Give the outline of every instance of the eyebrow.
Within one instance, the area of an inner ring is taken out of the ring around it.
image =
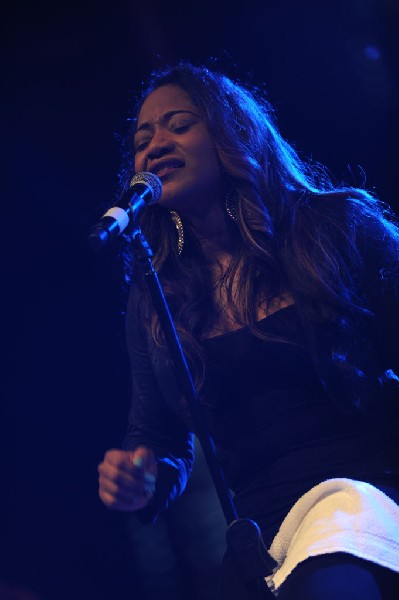
[[[155,122],[145,122],[140,125],[136,130],[134,134],[135,137],[138,132],[139,132],[143,130],[148,130],[155,124],[159,122],[166,122],[173,116],[177,114],[183,113],[187,113],[199,118],[200,118],[200,115],[190,110],[186,109],[181,109],[179,110],[175,110],[166,112],[161,118],[159,121]]]

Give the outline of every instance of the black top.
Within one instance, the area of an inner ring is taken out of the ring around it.
[[[203,341],[206,354],[206,374],[201,403],[228,486],[234,493],[234,500],[239,516],[253,519],[260,525],[266,543],[270,544],[282,521],[297,499],[315,485],[328,478],[345,477],[366,481],[388,492],[394,500],[399,501],[399,479],[392,446],[399,438],[391,439],[384,417],[366,416],[357,409],[345,408],[329,396],[322,386],[303,338],[297,307],[293,305],[278,311],[259,322],[259,328],[267,339],[254,336],[247,327]],[[137,326],[129,337],[133,371],[133,401],[125,447],[132,448],[142,444],[152,447],[161,460],[160,477],[154,502],[140,513],[143,520],[153,520],[184,487],[192,456],[188,426],[179,415],[179,408],[168,405],[164,395],[176,398],[170,366],[157,351],[150,361],[147,343],[139,337],[144,335],[137,321],[129,321]]]
[[[328,478],[347,477],[399,488],[399,480],[394,471],[392,452],[383,420],[379,421],[364,416],[355,409],[345,411],[334,403],[323,389],[302,338],[296,306],[292,305],[278,311],[259,322],[260,331],[271,338],[266,340],[255,336],[246,328],[208,339],[204,343],[207,356],[206,385],[207,400],[204,407],[209,425],[229,487],[235,492],[235,502],[240,516],[255,519],[262,528],[266,541],[270,542],[284,517],[298,498],[313,486]]]
[[[357,204],[324,202],[314,200],[306,206],[321,217],[322,236],[309,237],[308,260],[317,264],[324,256],[320,249],[324,239],[337,245],[337,260],[342,269],[342,286],[333,280],[324,282],[337,296],[336,301],[311,279],[305,284],[293,252],[291,233],[281,240],[280,247],[287,287],[296,303],[264,319],[259,325],[264,333],[281,339],[259,339],[247,328],[204,341],[203,346],[207,355],[205,387],[201,399],[228,485],[233,489],[239,516],[252,518],[262,527],[265,542],[269,544],[281,522],[298,498],[323,480],[342,477],[362,480],[378,486],[399,502],[399,354],[397,350],[399,335],[399,247],[396,231],[366,211],[361,219]],[[155,344],[148,326],[152,305],[143,277],[138,272],[130,294],[126,320],[126,337],[131,366],[132,400],[124,447],[131,450],[142,444],[154,450],[159,463],[159,474],[153,499],[140,513],[142,520],[153,521],[184,488],[193,460],[193,443],[190,420],[186,418],[181,392],[174,376],[172,363],[166,349]],[[353,304],[344,308],[338,300],[342,298]],[[353,243],[359,248],[359,254],[354,262]],[[347,297],[347,284],[353,292]]]

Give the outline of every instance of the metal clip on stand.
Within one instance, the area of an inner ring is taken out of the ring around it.
[[[276,564],[274,560],[268,553],[262,539],[260,530],[257,524],[251,519],[239,519],[229,490],[224,481],[223,474],[215,456],[213,443],[202,418],[197,394],[159,281],[151,260],[153,253],[140,229],[136,229],[131,234],[134,257],[141,267],[143,275],[151,294],[154,306],[158,314],[175,368],[179,385],[188,403],[195,426],[195,432],[200,443],[222,507],[228,528],[226,538],[228,548],[248,592],[247,600],[256,600],[274,597],[265,582],[264,577],[270,574]],[[221,600],[230,600],[231,596],[225,597],[222,592]]]

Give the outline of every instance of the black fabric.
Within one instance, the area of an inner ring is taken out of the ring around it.
[[[395,600],[399,597],[399,574],[375,564],[344,553],[332,553],[334,554],[314,557],[308,559],[296,567],[293,572],[279,590],[278,600]]]
[[[266,542],[270,542],[283,518],[295,501],[313,485],[329,477],[351,477],[396,490],[398,486],[398,413],[399,401],[397,379],[382,381],[379,400],[381,411],[368,417],[361,412],[344,405],[326,390],[309,349],[297,304],[266,317],[260,325],[268,335],[284,338],[285,342],[260,340],[245,329],[204,341],[208,358],[205,387],[201,399],[209,427],[216,442],[218,456],[225,472],[228,485],[236,492],[235,499],[240,515],[256,520],[261,526]],[[190,423],[184,418],[180,393],[167,354],[154,346],[145,331],[144,323],[146,307],[137,289],[133,286],[126,321],[126,333],[132,371],[132,402],[125,448],[132,449],[142,444],[153,448],[159,459],[160,476],[154,500],[139,516],[145,521],[153,521],[183,490],[192,465],[193,451]],[[397,327],[398,316],[390,309],[392,327],[386,326],[386,335],[379,331],[379,342],[374,349],[375,361],[380,371],[396,365],[398,352],[387,346]],[[394,302],[390,293],[388,307]]]
[[[235,492],[234,500],[241,517],[253,518],[261,527],[266,545],[270,544],[283,519],[297,499],[315,485],[328,478],[343,477],[366,481],[377,485],[387,485],[399,490],[398,468],[394,458],[393,446],[397,439],[390,439],[387,421],[370,418],[355,409],[344,411],[340,404],[336,405],[322,387],[303,340],[296,307],[292,305],[262,320],[259,325],[263,334],[270,336],[270,342],[255,336],[246,328],[207,340],[205,344],[207,355],[206,397],[204,407],[210,429],[217,443],[217,452],[229,485]]]
[[[388,569],[346,553],[332,553],[309,558],[297,566],[278,590],[278,600],[397,600],[399,593],[399,574]],[[272,591],[264,588],[258,579],[250,588],[246,586],[237,570],[236,565],[227,555],[223,565],[223,571],[218,592],[217,600],[265,600],[275,597]]]

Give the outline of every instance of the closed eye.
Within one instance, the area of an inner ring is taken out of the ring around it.
[[[136,144],[136,145],[134,149],[135,153],[140,152],[146,149],[150,142],[150,140],[146,140]]]
[[[189,130],[192,126],[195,123],[189,123],[183,125],[175,126],[170,128],[171,132],[171,133],[176,134],[178,135],[183,134]],[[147,138],[149,139],[143,139],[143,140],[136,143],[134,151],[136,153],[144,151],[148,146],[150,143],[152,138]]]
[[[191,124],[186,124],[188,125],[184,125],[173,128],[172,131],[174,133],[180,134],[185,132],[193,125]]]

